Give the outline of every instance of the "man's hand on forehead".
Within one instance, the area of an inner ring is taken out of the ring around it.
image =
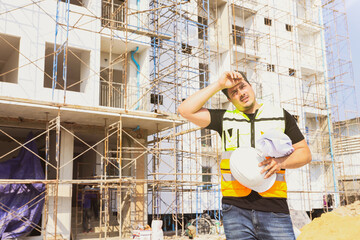
[[[231,88],[240,83],[240,81],[244,79],[241,74],[241,73],[233,71],[229,72],[225,72],[219,80],[222,86],[222,88]]]
[[[228,73],[227,76],[228,77],[229,77],[233,80],[243,80],[243,77],[240,72],[234,71],[230,71],[232,72],[226,72]]]
[[[229,72],[224,72],[220,78],[219,78],[218,82],[220,85],[221,89],[224,89],[231,88],[238,84],[242,80],[244,80],[243,75],[242,77],[241,73],[234,71],[227,71]]]

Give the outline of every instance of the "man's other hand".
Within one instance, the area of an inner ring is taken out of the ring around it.
[[[264,178],[266,179],[273,175],[275,173],[281,170],[282,168],[282,164],[286,159],[286,157],[283,157],[279,158],[270,158],[266,159],[260,163],[259,164],[258,166],[261,167],[261,166],[265,166],[260,173],[262,174],[266,172],[265,176]]]

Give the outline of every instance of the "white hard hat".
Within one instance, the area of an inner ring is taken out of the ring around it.
[[[240,147],[235,150],[231,155],[230,160],[230,170],[234,178],[244,186],[253,190],[260,193],[266,191],[272,187],[276,179],[276,174],[273,174],[270,178],[264,179],[266,172],[262,174],[260,172],[265,166],[260,167],[257,165],[265,159],[260,151],[254,148],[250,147]]]

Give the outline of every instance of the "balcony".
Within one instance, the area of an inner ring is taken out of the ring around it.
[[[121,29],[124,27],[126,20],[126,6],[123,1],[115,1],[119,3],[117,4],[112,4],[111,2],[103,1],[102,2],[102,20],[101,25],[104,27],[112,27],[116,29]]]
[[[297,26],[305,31],[310,32],[318,32],[321,30],[321,26],[319,23],[319,11],[318,7],[314,6],[304,6],[299,3],[298,3],[296,15],[297,17]]]
[[[103,106],[117,108],[125,108],[125,104],[127,109],[146,111],[150,111],[150,94],[147,88],[138,87],[129,85],[125,86],[126,84],[113,82],[110,88],[109,83],[105,82],[101,82],[100,87],[100,106]],[[126,93],[126,98],[124,97]],[[140,97],[140,101],[139,99],[138,95]]]
[[[300,61],[301,59],[301,66],[304,70],[304,75],[316,74],[320,73],[324,71],[324,65],[322,57],[322,51],[318,46],[308,45],[310,44],[299,43],[299,51],[301,56]]]
[[[257,61],[260,57],[258,53],[258,36],[254,35],[255,34],[246,33],[243,28],[238,28],[234,30],[233,31],[232,35],[233,41],[233,46],[234,56],[236,51],[236,60],[234,61],[241,61],[244,59],[246,60]],[[235,55],[234,58],[235,60]]]
[[[246,19],[256,14],[257,11],[259,7],[258,2],[254,0],[246,1],[239,0],[235,0],[233,3],[234,5],[230,7],[234,10],[234,14],[241,19]]]
[[[314,89],[310,90],[308,90],[309,92],[304,92],[304,104],[303,102],[304,107],[307,107],[319,110],[326,110],[325,94],[323,93],[318,93],[314,92],[313,93]],[[311,90],[313,92],[310,92]]]
[[[118,30],[122,31],[126,31],[134,33],[151,37],[157,37],[163,39],[169,39],[172,37],[166,33],[155,32],[152,25],[150,23],[150,19],[151,15],[149,11],[142,12],[136,9],[126,7],[125,0],[113,0],[113,4],[105,0],[102,0],[102,15],[101,26],[105,28],[109,28]]]

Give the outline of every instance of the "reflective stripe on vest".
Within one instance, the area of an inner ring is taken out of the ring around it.
[[[222,176],[225,182],[226,181],[234,181],[236,180],[232,174],[230,173],[223,173]],[[285,174],[281,173],[276,173],[276,181],[285,181]]]
[[[263,104],[258,110],[254,119],[250,120],[245,114],[237,110],[225,112],[223,120],[222,146],[223,150],[222,155],[222,159],[220,166],[222,176],[221,183],[221,187],[223,196],[242,197],[249,195],[252,190],[239,183],[232,175],[230,169],[230,158],[232,151],[239,147],[251,146],[255,147],[256,140],[260,137],[263,132],[272,129],[277,129],[283,132],[285,131],[284,109]],[[281,170],[275,174],[277,174],[276,180],[273,186],[268,190],[262,193],[258,193],[263,197],[268,197],[287,198],[287,187],[285,179],[285,170]]]

